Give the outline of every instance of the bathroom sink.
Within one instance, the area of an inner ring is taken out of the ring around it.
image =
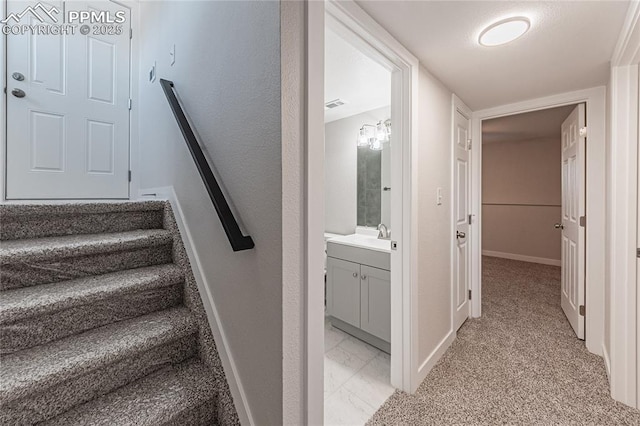
[[[388,253],[391,251],[391,241],[386,239],[379,239],[374,236],[357,233],[349,235],[332,238],[328,241],[332,243],[378,251]]]

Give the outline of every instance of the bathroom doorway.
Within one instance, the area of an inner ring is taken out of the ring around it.
[[[391,381],[391,241],[393,230],[391,226],[391,146],[393,142],[393,118],[391,114],[391,95],[392,71],[331,27],[325,28],[325,259],[324,414],[325,425],[364,424],[394,391]]]

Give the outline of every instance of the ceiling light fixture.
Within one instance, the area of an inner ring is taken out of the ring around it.
[[[529,19],[525,17],[513,17],[499,21],[485,28],[481,33],[478,40],[481,45],[491,47],[505,44],[515,40],[525,34],[529,29],[531,25]]]

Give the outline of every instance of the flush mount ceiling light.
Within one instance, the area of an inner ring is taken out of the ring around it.
[[[479,37],[479,43],[484,46],[489,46],[487,47],[502,45],[510,42],[520,37],[528,31],[530,27],[530,20],[525,17],[514,17],[499,21],[489,26],[482,31]]]

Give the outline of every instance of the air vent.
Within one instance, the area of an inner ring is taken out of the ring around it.
[[[326,110],[332,109],[343,105],[347,102],[345,101],[340,99],[336,99],[325,103],[325,110]]]

